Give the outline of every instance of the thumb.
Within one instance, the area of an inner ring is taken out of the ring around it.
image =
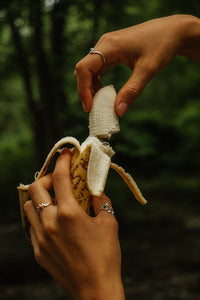
[[[135,68],[130,78],[129,79],[120,90],[117,95],[115,103],[115,109],[117,113],[119,116],[123,116],[129,107],[136,99],[140,94],[146,85],[150,80],[150,78],[147,74],[143,68],[137,68],[135,65]]]

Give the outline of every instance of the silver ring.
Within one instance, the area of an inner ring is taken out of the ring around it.
[[[48,202],[50,203],[47,203],[43,202],[39,204],[36,208],[36,212],[39,217],[40,213],[43,209],[44,208],[52,204],[53,203]]]
[[[90,48],[89,54],[96,54],[100,55],[103,60],[103,63],[106,64],[106,60],[104,56],[100,51],[96,51],[94,48]]]
[[[111,207],[107,201],[97,212],[97,214],[102,210],[106,211],[111,214],[114,215],[114,208],[113,210],[112,205]]]

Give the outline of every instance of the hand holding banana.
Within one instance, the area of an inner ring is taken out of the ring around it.
[[[98,91],[95,96],[89,118],[89,124],[90,134],[88,138],[80,145],[78,141],[73,137],[66,137],[57,142],[50,152],[44,164],[41,169],[37,174],[35,179],[36,181],[43,177],[46,173],[51,160],[57,151],[66,144],[71,144],[75,147],[72,151],[72,158],[70,170],[70,173],[74,196],[83,209],[90,215],[91,201],[92,196],[100,196],[103,192],[110,167],[114,169],[124,180],[136,198],[141,204],[145,204],[146,202],[132,177],[124,171],[124,169],[113,163],[111,163],[111,158],[114,154],[114,152],[108,143],[103,143],[103,138],[109,138],[114,133],[119,131],[119,127],[118,118],[114,110],[114,106],[116,95],[115,89],[111,86],[106,86]],[[27,219],[24,210],[24,205],[29,199],[28,189],[29,185],[20,184],[18,188],[20,203],[23,228],[27,231]]]
[[[29,187],[29,195],[31,200],[26,202],[24,206],[24,210],[30,223],[30,236],[36,261],[43,268],[72,295],[74,300],[87,300],[91,299],[102,300],[111,300],[109,299],[121,300],[125,299],[121,276],[121,254],[118,236],[118,225],[115,216],[101,209],[107,202],[110,208],[112,205],[110,199],[104,194],[98,197],[92,197],[92,203],[96,217],[89,217],[75,199],[72,187],[70,176],[71,154],[69,149],[64,149],[61,153],[56,161],[54,171],[44,176],[32,183]],[[53,186],[57,203],[55,206],[54,201],[49,191]],[[42,203],[46,205],[39,211],[39,217],[36,212],[36,208]]]

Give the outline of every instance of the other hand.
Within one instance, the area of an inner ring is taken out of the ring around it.
[[[71,155],[70,151],[66,149],[60,155],[57,160],[53,174],[49,174],[31,184],[29,188],[29,193],[31,200],[26,203],[24,207],[27,216],[31,225],[30,229],[31,239],[36,260],[45,269],[76,299],[100,299],[104,300],[109,299],[124,299],[124,293],[121,278],[121,254],[118,236],[118,224],[115,216],[105,211],[99,209],[107,202],[111,205],[110,199],[104,194],[100,197],[93,197],[92,200],[96,217],[91,217],[87,215],[79,205],[74,197],[70,177],[70,167]],[[48,203],[48,205],[41,210],[39,215],[35,212],[40,203]],[[53,186],[57,205],[53,205],[53,200],[49,192]]]

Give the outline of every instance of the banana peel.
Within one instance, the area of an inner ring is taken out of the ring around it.
[[[108,143],[104,142],[102,138],[110,138],[111,134],[120,131],[118,117],[115,112],[114,105],[116,94],[115,90],[113,86],[105,86],[98,91],[94,97],[91,111],[89,117],[89,124],[90,134],[88,138],[80,145],[79,141],[73,137],[64,137],[56,143],[48,155],[40,171],[36,173],[35,180],[38,180],[46,174],[49,165],[52,159],[57,152],[61,151],[60,149],[67,144],[71,144],[73,146],[70,173],[73,190],[75,198],[87,214],[90,214],[91,208],[91,200],[92,196],[100,196],[104,190],[108,174],[110,168],[114,169],[122,178],[138,201],[144,205],[147,201],[143,196],[131,175],[125,172],[123,168],[111,162],[111,158],[115,153]],[[25,202],[29,200],[28,189],[29,185],[20,184],[17,188],[18,189],[22,224],[25,231],[28,232],[28,221],[23,209]]]

